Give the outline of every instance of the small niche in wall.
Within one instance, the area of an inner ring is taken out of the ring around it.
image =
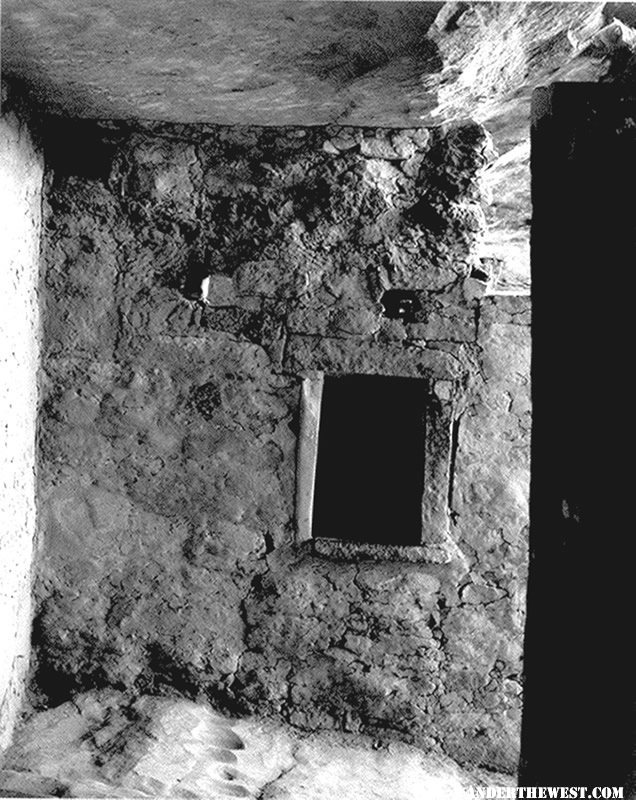
[[[424,468],[425,417],[427,386],[424,380],[409,378],[361,375],[325,378],[322,397],[313,507],[312,536],[378,544],[415,545],[421,542],[422,522],[421,511]]]
[[[384,316],[390,319],[398,319],[408,323],[414,321],[418,312],[421,311],[421,304],[418,295],[416,291],[394,289],[384,292],[381,301],[384,311]]]
[[[423,378],[365,375],[326,376],[316,373],[304,379],[297,470],[297,525],[299,541],[310,540],[316,552],[327,555],[434,561],[448,561],[449,499],[451,492],[451,473],[453,418],[452,381],[436,381],[433,386]]]

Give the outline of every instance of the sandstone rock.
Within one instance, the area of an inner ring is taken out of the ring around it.
[[[287,4],[279,0],[265,12],[254,4],[223,7],[213,19],[205,18],[197,1],[180,17],[168,3],[158,3],[151,18],[117,3],[111,16],[93,15],[83,26],[73,17],[72,6],[64,5],[54,14],[46,9],[30,8],[28,14],[9,9],[6,66],[33,85],[39,101],[49,109],[70,116],[155,119],[174,122],[243,125],[318,125],[346,115],[348,125],[415,127],[449,119],[454,114],[484,118],[483,110],[539,85],[554,69],[566,67],[586,49],[582,45],[604,26],[603,3],[577,3],[565,8],[558,4],[526,4],[522,9],[499,2],[485,8],[478,3],[424,3],[417,6],[337,9],[326,3],[296,9],[296,16],[290,18]],[[41,75],[58,90],[46,93],[35,76]],[[59,91],[62,86],[80,86],[78,92]],[[166,52],[172,52],[170,69],[165,64]],[[85,98],[93,87],[92,104]],[[174,53],[175,35],[180,48]],[[206,79],[190,81],[195,74]]]
[[[267,296],[275,296],[287,290],[281,286],[281,266],[273,262],[245,262],[239,267],[235,278],[239,293],[252,294],[259,294]]]
[[[396,151],[388,140],[375,137],[367,137],[362,139],[360,146],[360,151],[362,155],[372,158],[385,159],[396,159],[401,157]]]
[[[10,797],[17,798],[26,797],[30,798],[39,797],[65,797],[72,796],[68,786],[60,782],[29,771],[20,771],[0,769],[0,797]]]
[[[94,762],[89,736],[91,730],[102,726],[109,715],[123,703],[123,696],[116,692],[106,692],[89,697],[83,707],[68,702],[53,709],[37,714],[18,730],[12,745],[3,758],[3,769],[31,772],[49,780],[64,783],[79,778],[98,778],[99,774]]]
[[[488,282],[481,280],[477,280],[473,277],[469,277],[464,280],[462,287],[463,294],[465,298],[469,303],[474,300],[482,298],[485,295],[488,288]]]
[[[293,335],[289,339],[285,365],[288,370],[303,374],[318,370],[333,374],[354,374],[359,371],[368,374],[389,374],[407,377],[433,376],[442,378],[457,377],[462,373],[462,366],[455,358],[439,350],[413,347],[402,347],[392,343],[380,347],[376,341],[361,338],[344,345],[342,338],[325,338],[313,336]]]
[[[489,326],[493,324],[516,325],[529,326],[531,322],[531,302],[529,296],[502,295],[502,296],[484,298],[480,305],[481,320]]]
[[[417,178],[424,163],[424,156],[420,154],[415,154],[404,161],[401,166],[404,173],[411,178]]]
[[[286,726],[256,719],[228,720],[204,705],[175,698],[143,697],[133,702],[110,695],[106,703],[97,694],[79,696],[76,707],[68,704],[34,716],[25,726],[7,757],[12,764],[28,763],[34,771],[0,771],[1,786],[23,797],[25,791],[75,797],[151,797],[164,796],[192,798],[260,797],[316,800],[337,789],[345,796],[386,800],[421,798],[424,792],[452,800],[466,787],[496,780],[498,785],[512,785],[512,780],[503,775],[481,776],[478,771],[463,771],[450,759],[438,753],[427,754],[405,744],[384,744],[371,738],[339,734],[303,735]],[[70,716],[83,720],[72,736],[65,721]],[[42,774],[52,772],[63,777],[58,782],[47,778]]]
[[[474,341],[475,335],[474,317],[469,313],[463,312],[456,315],[451,314],[431,314],[427,322],[415,322],[406,326],[408,339],[418,340]]]
[[[212,275],[208,278],[206,295],[204,299],[211,305],[218,306],[231,306],[237,304],[237,294],[232,277],[225,275]]]
[[[358,146],[360,137],[346,133],[341,133],[341,134],[331,139],[329,142],[333,148],[335,148],[338,152],[350,150]]]
[[[335,790],[347,797],[399,798],[403,800],[414,800],[429,796],[445,800],[455,800],[469,784],[470,779],[458,772],[447,759],[440,757],[418,758],[415,752],[405,747],[391,746],[386,750],[366,751],[361,748],[343,752],[335,742],[318,747],[309,743],[301,746],[296,756],[299,765],[265,789],[263,800],[287,800],[292,797],[315,800],[330,797]]]
[[[330,141],[327,141],[323,143],[322,149],[327,153],[337,155],[341,150]]]
[[[134,148],[133,167],[129,174],[121,175],[121,167],[115,166],[115,170],[119,172],[118,179],[125,181],[125,190],[136,196],[150,198],[159,205],[169,204],[171,208],[189,217],[195,215],[197,201],[193,180],[200,170],[195,150],[191,145],[185,148],[176,143],[141,138],[132,144]]]

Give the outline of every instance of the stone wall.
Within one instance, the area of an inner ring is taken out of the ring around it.
[[[38,313],[36,295],[39,265],[40,219],[43,165],[28,130],[13,111],[3,86],[3,113],[0,120],[0,260],[2,267],[4,308],[0,320],[0,531],[0,704],[0,749],[7,746],[22,702],[29,657],[31,614],[31,573],[35,527],[35,435],[37,404]]]
[[[44,550],[38,571],[35,681],[42,698],[54,703],[97,683],[143,692],[175,690],[207,698],[226,710],[275,714],[304,729],[335,728],[400,738],[443,749],[463,762],[513,771],[517,761],[527,512],[529,416],[527,298],[484,298],[483,267],[473,255],[483,229],[479,175],[489,156],[489,138],[478,125],[422,130],[216,128],[203,126],[51,125],[47,157],[45,311],[40,491]],[[449,546],[435,563],[327,558],[296,538],[294,506],[301,381],[314,372],[416,375],[448,386],[456,419]],[[391,287],[415,290],[418,310],[409,321],[385,318],[380,300]]]

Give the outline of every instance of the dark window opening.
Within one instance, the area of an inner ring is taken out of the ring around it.
[[[417,313],[421,310],[421,304],[417,292],[408,290],[388,290],[382,296],[381,301],[384,311],[384,316],[390,319],[399,319],[406,323],[415,321]]]
[[[314,538],[327,538],[375,544],[419,545],[422,537],[422,499],[424,482],[425,422],[427,382],[418,379],[374,376],[325,377],[321,408],[315,483],[312,531]]]

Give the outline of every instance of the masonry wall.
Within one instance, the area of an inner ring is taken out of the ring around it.
[[[359,730],[442,748],[462,762],[513,771],[517,762],[526,553],[529,408],[529,324],[526,298],[484,298],[484,267],[473,256],[483,227],[478,178],[489,157],[489,139],[481,127],[469,124],[450,129],[397,131],[327,128],[275,130],[175,126],[51,125],[47,157],[44,291],[45,295],[40,491],[43,543],[37,590],[35,682],[43,700],[59,702],[77,690],[107,683],[137,691],[182,691],[238,713],[273,713],[302,728]],[[383,557],[340,559],[319,556],[296,536],[295,499],[301,382],[314,372],[415,375],[451,393],[457,418],[448,540],[438,556],[412,563]],[[385,318],[380,300],[390,287],[416,290],[420,309],[410,323]]]
[[[35,527],[35,433],[37,406],[38,311],[36,294],[39,266],[40,217],[43,164],[26,127],[13,112],[3,86],[3,112],[0,118],[0,256],[4,308],[0,320],[0,486],[0,660],[0,749],[8,746],[22,702],[29,659],[31,615],[31,573]]]

